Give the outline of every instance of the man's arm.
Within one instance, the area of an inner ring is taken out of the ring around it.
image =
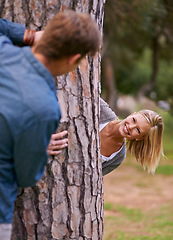
[[[19,45],[23,45],[23,39],[25,30],[25,26],[24,26],[21,24],[12,22],[5,19],[0,19],[0,36],[7,36],[13,43],[14,44]]]
[[[23,45],[27,46],[31,46],[40,39],[43,33],[43,31],[41,31],[35,32],[34,30],[30,30],[26,29],[24,25],[17,23],[12,22],[5,19],[0,19],[0,36],[7,36],[12,42],[14,44],[19,46],[23,46]]]
[[[44,168],[46,163],[47,163],[48,156],[46,150],[47,146],[48,146],[52,131],[53,132],[54,132],[57,126],[57,119],[53,120],[55,121],[43,122],[38,122],[38,124],[35,124],[31,126],[27,129],[23,130],[21,134],[19,135],[15,141],[14,150],[14,167],[18,185],[21,187],[25,187],[32,186],[40,179],[44,172]]]

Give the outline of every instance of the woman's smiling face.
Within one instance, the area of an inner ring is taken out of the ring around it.
[[[120,126],[119,130],[122,137],[124,137],[129,140],[135,139],[137,140],[141,140],[149,131],[151,127],[150,125],[144,116],[140,113],[134,113],[130,115],[125,119],[120,122]]]

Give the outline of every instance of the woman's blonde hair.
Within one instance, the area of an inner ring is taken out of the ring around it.
[[[132,140],[128,140],[127,145],[130,153],[135,155],[137,161],[141,163],[141,164],[144,170],[147,166],[148,172],[154,173],[159,162],[161,154],[162,155],[164,156],[163,152],[162,141],[162,137],[164,126],[162,118],[160,115],[153,111],[144,109],[138,112],[139,113],[143,115],[149,124],[150,124],[151,128],[148,134],[145,135],[143,139],[139,140],[138,141],[134,139]]]

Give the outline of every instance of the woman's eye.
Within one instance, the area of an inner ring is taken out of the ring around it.
[[[135,124],[135,118],[133,116],[133,121]]]
[[[138,133],[140,134],[140,130],[137,128]]]

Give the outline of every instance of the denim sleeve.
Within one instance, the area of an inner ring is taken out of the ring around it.
[[[5,19],[0,19],[0,36],[3,36],[4,35],[8,37],[13,43],[14,44],[18,45],[22,45],[23,43],[23,35],[24,37],[25,26],[21,25],[22,24],[12,22]]]
[[[46,151],[51,135],[56,129],[58,123],[55,119],[53,123],[53,121],[45,122],[40,122],[39,124],[35,124],[31,127],[22,132],[15,142],[14,153],[14,165],[17,182],[19,187],[26,187],[35,185],[36,182],[40,179],[44,172],[44,168],[47,162],[47,160],[48,156]]]

